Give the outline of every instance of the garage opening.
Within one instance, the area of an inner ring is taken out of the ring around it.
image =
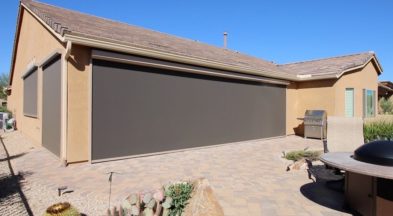
[[[285,135],[285,113],[286,89],[284,85],[278,85],[210,76],[125,64],[94,59],[93,63],[92,84],[92,161],[95,161],[183,149],[257,139],[281,136]]]

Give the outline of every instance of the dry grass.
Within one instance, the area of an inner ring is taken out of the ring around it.
[[[322,151],[301,150],[300,150],[294,150],[296,151],[291,151],[285,154],[284,156],[287,160],[298,161],[304,158],[309,160],[314,161],[319,160],[319,158],[322,153]]]

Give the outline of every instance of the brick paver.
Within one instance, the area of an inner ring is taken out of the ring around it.
[[[26,152],[26,154],[12,160],[14,170],[31,173],[26,176],[27,187],[26,195],[34,214],[42,214],[46,207],[54,202],[61,200],[68,200],[83,212],[89,215],[101,215],[108,206],[108,172],[114,171],[112,191],[112,203],[118,204],[130,193],[154,189],[170,181],[203,177],[207,178],[211,184],[221,205],[227,215],[347,215],[342,212],[310,200],[319,194],[303,195],[306,190],[308,194],[312,189],[302,190],[313,184],[307,177],[307,173],[303,170],[286,172],[286,161],[281,158],[282,151],[296,150],[308,147],[312,149],[322,149],[322,142],[318,140],[306,140],[302,138],[293,136],[268,140],[245,142],[195,150],[131,159],[93,164],[84,163],[71,165],[65,168],[46,150],[40,147],[31,148],[31,144],[18,132],[4,134],[4,140],[11,155]],[[74,191],[57,198],[57,187],[66,185]],[[342,195],[332,191],[332,201],[338,198],[336,205],[340,206]],[[329,199],[330,191],[324,190],[322,195]]]

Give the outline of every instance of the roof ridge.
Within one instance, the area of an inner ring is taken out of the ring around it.
[[[337,56],[333,56],[324,58],[313,59],[300,61],[296,62],[291,62],[282,64],[278,64],[278,66],[283,66],[288,65],[299,64],[311,62],[326,60],[342,58],[353,56],[355,56],[365,54],[370,54],[375,55],[375,52],[373,51],[365,51],[367,52],[362,52],[350,54]]]

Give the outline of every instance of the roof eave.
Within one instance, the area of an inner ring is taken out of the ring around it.
[[[355,70],[361,69],[363,68],[369,63],[373,61],[374,61],[374,65],[375,65],[377,69],[377,73],[379,76],[382,72],[382,68],[377,59],[374,53],[373,56],[367,61],[363,64],[358,66],[347,69],[342,71],[341,73],[337,74],[337,78],[340,78],[343,74],[354,71]]]
[[[350,72],[360,69],[364,68],[369,62],[374,61],[374,65],[376,66],[378,75],[380,75],[382,72],[382,68],[378,60],[374,54],[370,59],[363,64],[358,66],[352,67],[344,70],[339,73],[329,73],[311,74],[307,74],[297,75],[298,81],[310,81],[314,80],[331,79],[338,79],[343,75]]]
[[[268,71],[256,70],[252,68],[241,67],[208,60],[176,54],[149,49],[134,46],[115,41],[109,39],[95,38],[83,35],[78,35],[67,33],[64,35],[65,41],[70,41],[74,44],[77,44],[95,48],[103,49],[148,57],[171,61],[182,63],[195,65],[217,69],[219,69],[260,76],[266,76],[266,77],[290,81],[298,81],[295,75],[274,71]]]
[[[17,19],[16,28],[13,47],[11,60],[9,82],[9,86],[13,85],[12,84],[14,71],[14,67],[16,54],[19,37],[22,15],[22,11],[25,10],[28,12],[50,32],[61,42],[65,42],[64,37],[57,33],[49,26],[27,6],[22,2],[20,2],[19,6]]]
[[[16,27],[14,38],[13,48],[12,52],[10,68],[9,74],[9,78],[8,85],[10,86],[12,85],[13,77],[13,70],[15,62],[16,50],[17,45],[19,38],[20,23],[21,19],[22,7],[20,3],[18,10],[18,13]]]

